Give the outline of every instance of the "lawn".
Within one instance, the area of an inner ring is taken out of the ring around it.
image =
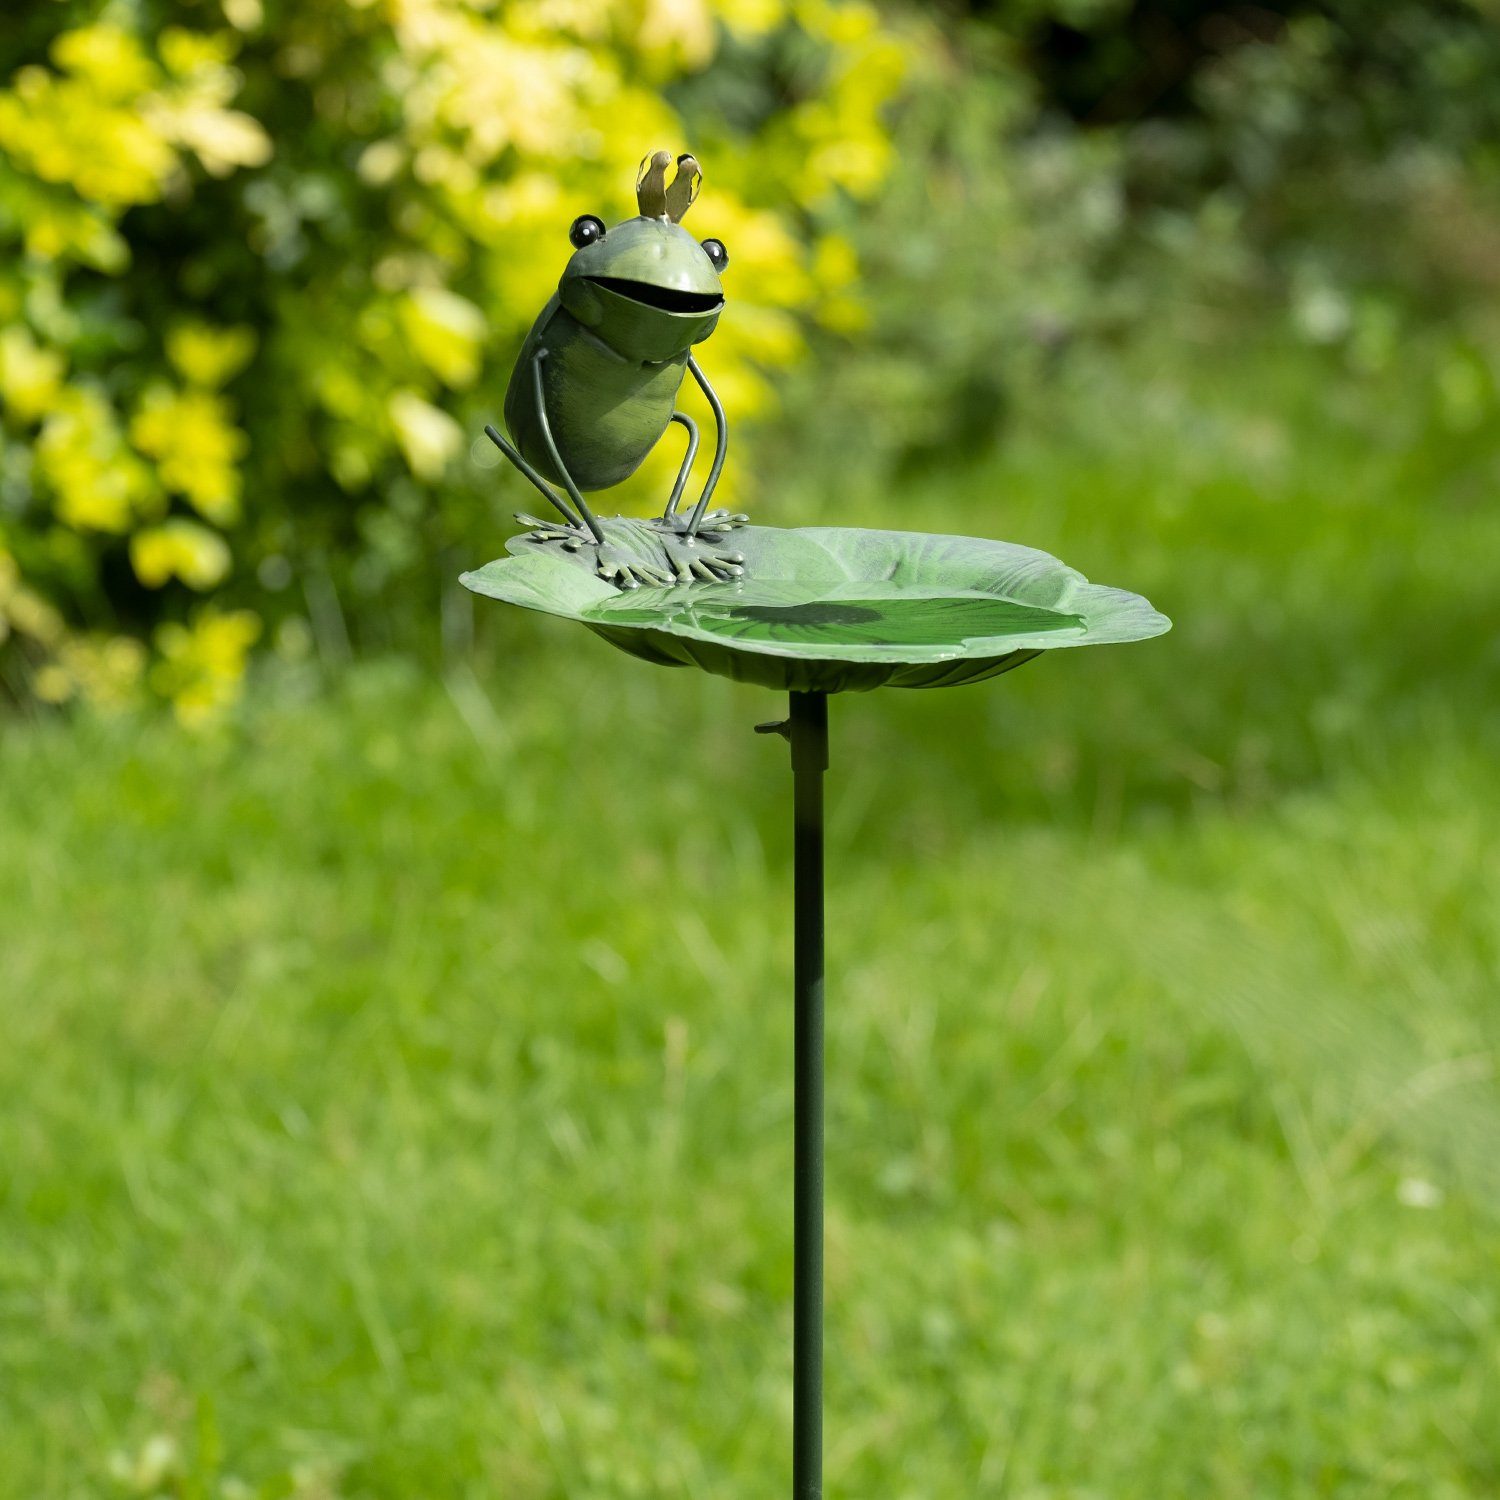
[[[1163,641],[1048,659],[980,688],[835,699],[830,799],[828,1493],[895,1500],[1494,1496],[1500,1489],[1500,861],[1497,457],[1420,369],[1356,378],[1320,355],[1247,350],[1238,361],[1147,357],[1070,378],[1019,414],[999,455],[870,495],[809,483],[767,501],[758,518],[972,530],[1054,549],[1096,579],[1141,589],[1178,621]],[[0,1495],[715,1500],[786,1492],[790,1375],[789,781],[784,745],[749,732],[779,707],[769,693],[619,659],[574,627],[479,606],[477,643],[439,668],[370,661],[324,687],[268,672],[229,731],[193,740],[163,722],[11,721],[0,740]]]

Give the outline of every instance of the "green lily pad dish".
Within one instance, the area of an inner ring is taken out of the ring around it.
[[[776,689],[809,692],[866,691],[885,685],[916,688],[956,685],[995,676],[1052,649],[1141,640],[1167,632],[1171,622],[1137,594],[1093,584],[1049,554],[1015,544],[969,537],[851,528],[745,526],[729,534],[734,549],[744,555],[744,579],[620,591],[596,575],[590,549],[569,552],[522,535],[507,543],[509,555],[463,575],[460,582],[476,593],[579,622],[630,655],[663,665],[686,666]],[[647,524],[613,517],[604,525],[611,544],[651,554],[661,544]]]

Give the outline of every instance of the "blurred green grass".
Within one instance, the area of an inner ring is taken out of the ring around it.
[[[882,494],[789,480],[758,519],[973,530],[1054,549],[1097,580],[1141,589],[1178,621],[1164,641],[1043,661],[985,688],[836,699],[830,838],[829,1493],[913,1500],[974,1497],[1492,1496],[1500,1486],[1496,971],[1500,950],[1495,458],[1427,401],[1420,370],[1360,379],[1314,352],[1246,348],[1096,363],[1029,401],[1001,455]],[[789,790],[783,746],[750,735],[771,695],[619,660],[579,631],[494,609],[442,680],[397,662],[363,665],[322,694],[267,680],[234,734],[194,742],[161,723],[39,722],[0,739],[0,1090],[0,1495],[478,1495],[540,1500],[747,1495],[786,1488],[790,1263]]]

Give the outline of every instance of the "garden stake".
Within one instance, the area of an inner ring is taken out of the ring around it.
[[[827,696],[821,693],[790,693],[791,758],[794,780],[794,1182],[794,1279],[793,1500],[822,1500],[824,1096],[825,971],[824,966],[824,828],[823,777],[828,765]]]
[[[827,694],[792,691],[788,720],[756,725],[757,733],[776,733],[789,740],[794,781],[794,852],[793,875],[794,941],[794,1309],[793,1330],[793,1500],[822,1500],[822,1465],[825,987],[823,776],[829,765]]]
[[[794,909],[794,1225],[793,1374],[793,1500],[822,1500],[822,1437],[824,1282],[823,1251],[824,1209],[825,958],[824,819],[823,776],[829,766],[827,694],[792,691],[788,720],[755,726],[758,733],[778,733],[790,741],[794,789],[793,905]]]
[[[794,1004],[795,1008],[794,1211],[793,1500],[820,1500],[822,1493],[823,1272],[825,981],[824,954],[824,827],[823,776],[828,766],[828,705],[824,693],[790,693],[791,758],[794,780]]]

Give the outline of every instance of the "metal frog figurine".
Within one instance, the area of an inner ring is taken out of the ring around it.
[[[564,517],[564,524],[518,515],[536,544],[590,552],[600,576],[622,588],[726,580],[743,574],[743,556],[722,544],[747,517],[708,509],[724,463],[728,440],[723,407],[690,351],[713,332],[725,302],[719,274],[728,266],[728,252],[717,238],[698,242],[679,224],[702,184],[700,166],[690,154],[678,156],[670,183],[671,153],[658,150],[643,160],[636,185],[639,215],[609,228],[592,214],[574,220],[569,237],[575,249],[552,296],[523,344],[505,396],[504,418],[514,444],[489,425],[485,433]],[[582,492],[609,489],[632,474],[675,421],[687,431],[686,454],[662,515],[650,521],[595,517]],[[691,374],[710,404],[716,423],[716,452],[701,494],[688,516],[678,509],[700,443],[697,425],[675,405],[685,372]],[[551,487],[561,484],[572,506]]]

